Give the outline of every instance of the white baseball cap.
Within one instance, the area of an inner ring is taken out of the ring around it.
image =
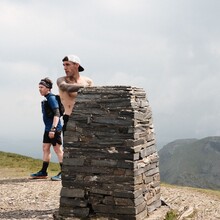
[[[76,63],[78,63],[79,65],[79,69],[78,67],[79,72],[85,71],[84,70],[84,68],[80,65],[81,62],[79,57],[75,55],[68,55],[64,57],[62,61],[70,61]]]

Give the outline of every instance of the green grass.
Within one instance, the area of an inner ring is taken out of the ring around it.
[[[29,157],[17,154],[5,152],[0,151],[0,166],[1,178],[14,177],[29,176],[30,174],[31,173],[36,172],[40,170],[42,166],[42,160]],[[58,163],[56,163],[50,162],[48,170],[48,174],[51,175],[55,175],[58,171],[59,173],[60,167]]]
[[[174,210],[170,210],[172,211],[168,211],[165,217],[165,220],[177,220],[178,215],[176,213]]]

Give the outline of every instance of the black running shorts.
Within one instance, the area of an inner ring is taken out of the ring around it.
[[[49,132],[47,131],[45,131],[44,134],[43,139],[43,143],[50,143],[54,146],[56,146],[56,144],[62,145],[61,132],[62,131],[56,131],[55,134],[54,138],[51,139],[49,136]]]

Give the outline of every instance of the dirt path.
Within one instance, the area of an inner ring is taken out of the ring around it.
[[[26,219],[53,219],[53,213],[58,210],[61,185],[61,182],[55,182],[48,180],[30,180],[26,178],[15,178],[11,179],[0,179],[0,219],[20,219],[18,220]],[[169,187],[161,186],[162,200],[171,208],[177,211],[179,215],[179,220],[190,219],[203,220],[216,220],[220,219],[220,196],[209,193],[202,192],[194,189],[182,187]],[[150,219],[157,220],[161,219],[158,214],[154,217]]]

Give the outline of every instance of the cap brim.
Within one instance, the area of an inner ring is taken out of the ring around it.
[[[79,65],[78,70],[80,72],[84,71],[84,68],[83,67]]]

